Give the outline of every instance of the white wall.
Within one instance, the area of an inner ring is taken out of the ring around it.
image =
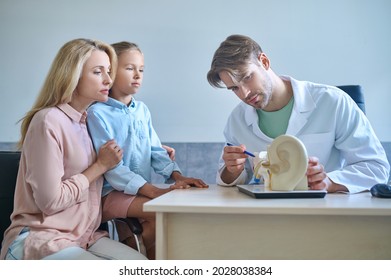
[[[367,115],[381,141],[391,141],[391,54],[391,0],[294,0],[290,1],[230,0],[110,0],[69,0],[65,1],[49,0],[0,0],[0,142],[13,142],[19,139],[19,127],[16,123],[33,104],[57,50],[67,41],[78,37],[95,38],[111,43],[122,40],[134,41],[139,44],[145,54],[146,67],[144,85],[136,97],[146,103],[152,112],[155,128],[163,142],[224,142],[222,131],[228,114],[238,102],[236,96],[225,90],[213,89],[205,80],[215,48],[230,34],[239,33],[251,36],[258,41],[271,60],[273,69],[280,74],[288,74],[299,79],[331,84],[362,84],[366,94]]]

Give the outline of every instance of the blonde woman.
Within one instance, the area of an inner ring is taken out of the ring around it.
[[[15,192],[14,209],[12,214],[10,227],[6,230],[2,246],[1,259],[145,259],[145,257],[127,246],[107,238],[105,232],[97,231],[101,221],[101,195],[103,180],[102,174],[117,165],[122,158],[122,151],[112,139],[104,144],[96,155],[88,134],[86,124],[86,108],[95,101],[106,101],[114,78],[117,61],[115,53],[110,45],[97,41],[85,39],[76,39],[67,43],[59,50],[35,104],[22,120],[20,146],[22,152]]]

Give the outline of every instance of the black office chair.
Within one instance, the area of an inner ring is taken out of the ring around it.
[[[362,89],[363,88],[359,85],[343,85],[339,86],[336,86],[345,92],[355,101],[358,106],[364,113],[365,114],[366,113],[365,108],[365,104],[364,95]]]
[[[10,216],[13,210],[14,197],[14,193],[20,157],[20,152],[0,151],[0,244],[2,242],[5,230],[7,229],[10,224]]]
[[[136,218],[116,218],[111,221],[107,222],[112,228],[110,232],[109,230],[110,237],[115,240],[118,240],[117,232],[116,227],[121,223],[126,225],[130,229],[133,234],[134,242],[136,248],[134,248],[144,255],[147,256],[146,248],[143,241],[142,236],[143,229],[141,224],[139,220]]]
[[[21,153],[20,151],[0,151],[0,245],[3,239],[5,230],[10,226],[10,216],[13,210],[14,194]],[[146,255],[145,247],[141,236],[142,232],[142,227],[137,218],[133,218],[125,219],[116,219],[106,223],[103,223],[100,228],[109,232],[110,237],[114,239],[116,230],[115,226],[116,222],[126,223],[131,230],[135,239],[138,251],[143,254]]]

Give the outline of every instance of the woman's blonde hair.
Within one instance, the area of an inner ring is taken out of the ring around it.
[[[45,108],[53,107],[60,104],[69,103],[72,99],[73,93],[77,86],[85,63],[90,56],[93,50],[97,50],[104,51],[109,57],[111,65],[111,70],[110,77],[114,81],[117,67],[117,57],[114,50],[110,45],[100,41],[80,38],[72,40],[63,45],[61,49],[58,52],[52,64],[42,88],[32,108],[21,120],[21,137],[17,146],[21,148],[25,139],[27,131],[32,119],[37,112]]]

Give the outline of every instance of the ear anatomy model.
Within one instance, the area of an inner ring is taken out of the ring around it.
[[[308,190],[308,185],[306,173],[308,164],[308,158],[306,149],[303,143],[296,137],[288,135],[281,135],[273,140],[266,152],[257,153],[257,155],[254,159],[254,175],[256,179],[263,178],[265,187],[266,187],[272,190],[281,191]]]

